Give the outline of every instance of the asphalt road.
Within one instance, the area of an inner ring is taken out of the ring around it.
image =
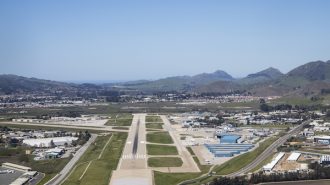
[[[52,179],[44,185],[56,185],[61,184],[62,181],[65,180],[65,179],[72,169],[76,163],[78,161],[88,148],[95,140],[97,136],[96,134],[92,134],[91,137],[85,145],[84,145],[77,151],[73,157],[69,162],[56,177]]]
[[[261,155],[257,156],[257,157],[253,162],[248,165],[244,167],[238,171],[228,175],[226,176],[230,177],[234,177],[243,175],[249,172],[256,167],[263,161],[267,159],[268,157],[272,155],[273,151],[277,148],[282,145],[292,136],[299,133],[302,128],[303,130],[303,127],[309,123],[310,123],[310,121],[306,121],[294,128],[289,132],[285,135],[281,137],[269,146]]]

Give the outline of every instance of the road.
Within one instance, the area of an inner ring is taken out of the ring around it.
[[[61,128],[79,129],[92,130],[101,131],[118,132],[128,132],[128,130],[113,129],[112,126],[102,126],[98,127],[80,126],[62,125],[48,124],[30,123],[25,123],[7,122],[0,122],[0,126],[1,124],[10,125],[20,125],[37,126],[44,127]]]
[[[171,124],[167,117],[165,115],[161,115],[160,117],[164,123],[164,129],[169,132],[170,135],[178,151],[179,157],[181,157],[183,164],[181,167],[157,168],[152,168],[158,171],[164,172],[179,173],[196,173],[200,172],[200,170],[198,166],[189,152],[186,147],[182,145],[180,140],[179,137],[176,137],[175,132],[175,131],[171,126]]]
[[[91,134],[91,138],[77,151],[73,157],[69,162],[62,170],[61,172],[48,182],[44,185],[56,185],[61,184],[61,182],[65,179],[72,169],[76,163],[81,157],[92,143],[94,142],[97,137],[97,135],[95,134]]]
[[[234,177],[243,175],[249,172],[256,167],[262,162],[272,155],[274,150],[285,143],[287,140],[288,139],[292,136],[299,133],[303,127],[309,123],[310,123],[310,121],[306,121],[301,124],[292,129],[292,130],[285,135],[281,137],[273,143],[261,154],[251,163],[238,171],[228,175],[226,176],[230,177]]]

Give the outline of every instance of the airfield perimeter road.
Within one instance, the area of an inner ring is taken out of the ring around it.
[[[77,151],[73,157],[61,171],[61,172],[48,182],[44,185],[56,185],[61,184],[61,183],[66,177],[70,172],[76,163],[81,157],[92,143],[94,142],[97,137],[97,135],[96,134],[92,134],[90,139]]]
[[[281,137],[269,146],[263,153],[258,156],[257,157],[253,162],[248,165],[244,167],[238,171],[228,175],[226,176],[230,177],[234,177],[244,175],[244,174],[249,172],[256,167],[263,161],[267,159],[268,157],[272,155],[273,151],[277,148],[282,145],[292,136],[299,133],[304,126],[310,123],[310,121],[306,121],[294,128],[289,132],[285,135]]]
[[[85,130],[83,129],[90,130],[101,131],[118,132],[128,132],[128,130],[113,129],[112,126],[101,126],[97,127],[83,126],[77,126],[65,125],[47,124],[31,123],[27,123],[9,122],[0,122],[0,126],[1,124],[10,125],[14,125],[12,126],[18,125],[18,126],[20,125],[25,126],[23,125],[32,126],[48,127],[59,128],[65,128],[78,129]]]

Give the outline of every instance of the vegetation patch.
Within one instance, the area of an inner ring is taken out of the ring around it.
[[[167,146],[161,145],[147,144],[147,151],[148,155],[178,155],[178,152],[175,146]]]
[[[162,127],[163,123],[146,123],[146,128],[149,129],[164,129]]]
[[[129,130],[129,128],[127,127],[112,127],[112,129],[125,130]]]
[[[177,157],[152,157],[148,159],[148,166],[151,167],[181,167],[183,164],[183,162],[181,158]]]
[[[103,153],[100,159],[99,157],[103,149],[110,137],[111,136],[99,136],[96,140],[88,149],[82,157],[78,162],[75,169],[71,174],[67,180],[62,185],[85,185],[89,184],[108,185],[109,181],[112,171],[116,169],[127,137],[127,133],[113,133],[112,139],[103,152]],[[85,170],[89,162],[91,162],[90,166]],[[86,170],[86,172],[83,176],[83,172]]]
[[[130,114],[115,114],[117,115],[113,115],[112,114],[111,119],[109,119],[105,125],[112,126],[131,126],[133,118],[134,117]]]
[[[189,153],[193,156],[195,156],[195,154],[191,147],[186,147]]]
[[[197,178],[203,174],[207,173],[210,169],[211,166],[207,165],[201,165],[197,157],[194,157],[195,162],[198,164],[199,168],[202,171],[199,173],[164,173],[155,171],[154,174],[155,184],[158,185],[162,185],[177,184],[186,180]],[[195,183],[200,185],[199,181]]]
[[[147,133],[147,142],[155,143],[168,144],[173,144],[173,141],[169,133],[167,132],[153,132],[151,133]]]
[[[161,118],[159,117],[161,116],[146,116],[146,122],[159,122],[157,123],[162,122],[163,122]]]

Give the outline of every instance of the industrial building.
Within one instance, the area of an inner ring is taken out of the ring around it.
[[[285,154],[284,152],[280,152],[272,161],[263,167],[263,170],[266,172],[271,172],[277,163],[283,158]]]
[[[232,144],[207,144],[205,145],[208,150],[216,157],[232,157],[243,152],[246,152],[254,147],[254,145],[250,144],[239,144],[236,143]]]
[[[29,167],[19,165],[11,163],[2,163],[2,167],[16,170],[26,172],[31,171],[31,168]]]
[[[27,139],[23,140],[23,144],[25,144],[32,147],[36,147],[45,148],[52,147],[52,143],[56,146],[63,146],[67,144],[67,145],[71,145],[73,140],[74,141],[78,140],[78,138],[76,137],[52,137],[54,138],[50,138],[32,139]]]
[[[294,152],[292,153],[291,153],[289,157],[288,156],[287,161],[293,161],[291,162],[296,161],[297,161],[301,155],[301,153]]]
[[[330,163],[330,155],[322,155],[320,159],[320,164],[325,165],[329,165]]]
[[[238,141],[241,137],[242,136],[235,135],[221,134],[217,137],[220,138],[220,143],[237,143]]]
[[[314,142],[318,143],[319,144],[324,144],[329,145],[330,143],[330,136],[315,136],[314,138]]]

